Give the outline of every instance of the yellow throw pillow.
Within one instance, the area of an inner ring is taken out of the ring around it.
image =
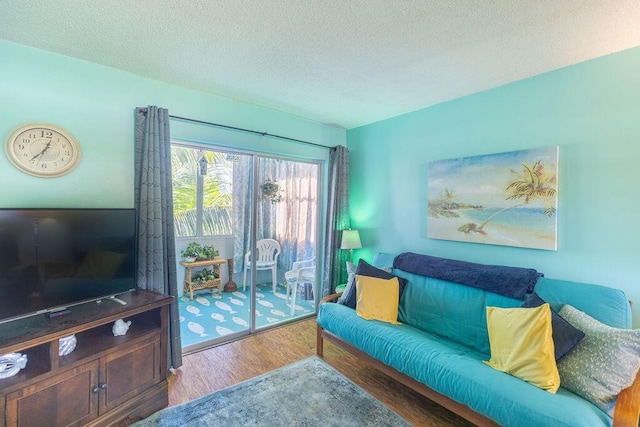
[[[491,353],[491,359],[485,363],[494,368],[517,377],[551,393],[555,394],[560,385],[560,378],[554,357],[554,345],[552,337],[551,310],[549,304],[547,303],[535,308],[509,308],[487,307],[487,322]]]
[[[398,315],[399,293],[399,283],[396,277],[387,280],[367,276],[355,275],[356,295],[356,314],[366,320],[376,320],[396,324],[401,324],[397,320]]]

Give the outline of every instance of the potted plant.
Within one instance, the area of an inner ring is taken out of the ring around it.
[[[185,262],[195,262],[197,259],[201,249],[201,245],[196,242],[192,242],[187,245],[187,247],[181,251],[181,256]]]
[[[207,245],[202,245],[196,242],[190,242],[184,250],[181,251],[181,256],[185,262],[194,262],[198,260],[208,260],[213,259],[220,253],[213,246]]]
[[[202,255],[204,259],[208,260],[213,259],[219,254],[219,251],[217,250],[212,246],[208,245],[204,245],[203,247],[202,245],[201,255]]]
[[[192,276],[192,282],[198,284],[200,284],[217,279],[217,277],[213,271],[213,270],[208,269],[204,269],[199,271]]]
[[[270,179],[266,179],[264,183],[260,187],[263,195],[263,199],[267,199],[271,201],[271,203],[278,203],[282,201],[283,197],[282,190],[279,185],[276,181]]]

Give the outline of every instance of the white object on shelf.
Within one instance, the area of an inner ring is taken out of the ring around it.
[[[73,335],[66,336],[59,339],[59,356],[65,356],[71,353],[76,348],[77,340],[74,333]]]
[[[27,361],[27,355],[19,353],[11,353],[0,356],[0,379],[7,378],[15,375],[22,369],[26,367]]]
[[[119,319],[114,322],[112,329],[113,335],[116,336],[125,335],[127,332],[131,323],[131,321],[126,321],[126,322],[121,319]]]

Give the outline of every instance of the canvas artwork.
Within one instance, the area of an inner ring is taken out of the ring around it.
[[[428,166],[428,207],[427,234],[429,238],[550,250],[557,250],[557,202],[558,146],[430,162]]]

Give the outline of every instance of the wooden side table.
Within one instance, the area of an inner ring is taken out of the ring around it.
[[[185,267],[185,273],[183,285],[183,292],[186,293],[188,292],[190,296],[190,300],[193,300],[193,292],[198,290],[207,289],[212,289],[212,295],[217,287],[219,295],[222,295],[223,287],[220,277],[220,265],[225,264],[227,261],[221,258],[213,258],[215,259],[190,262],[181,261],[180,264]],[[207,267],[212,265],[214,273],[218,276],[218,278],[200,283],[196,283],[192,282],[192,272],[194,268],[201,267]]]

